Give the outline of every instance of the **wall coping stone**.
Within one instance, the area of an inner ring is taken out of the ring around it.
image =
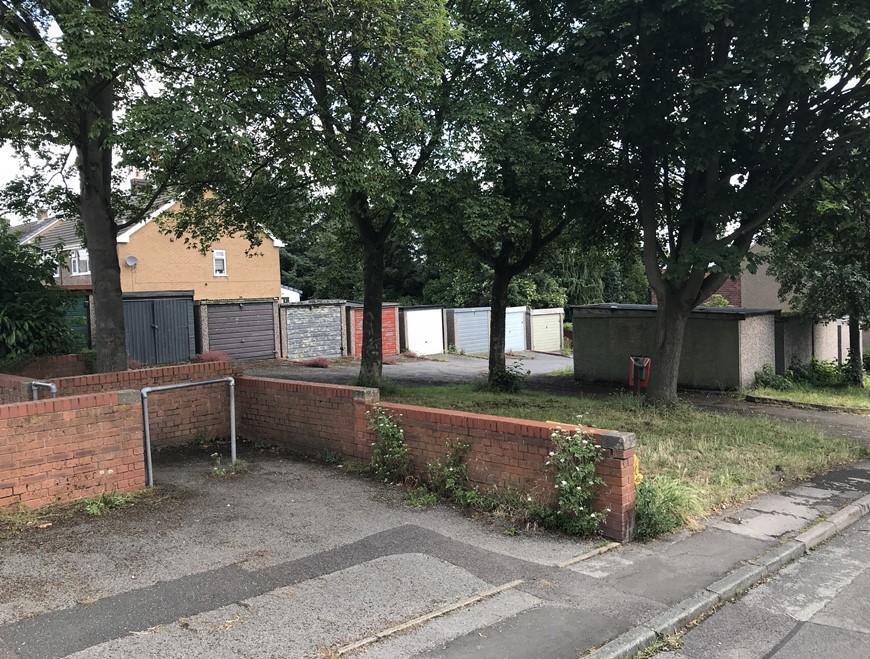
[[[611,431],[598,432],[594,435],[603,448],[615,450],[628,450],[636,448],[636,438],[635,434],[631,432]]]

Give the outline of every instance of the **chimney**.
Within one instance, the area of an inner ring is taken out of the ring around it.
[[[36,217],[37,221],[43,221],[49,218],[49,214],[47,208],[39,208],[36,212]]]
[[[148,180],[142,175],[141,171],[137,170],[136,171],[133,176],[130,180],[131,191],[135,192],[137,188],[144,188],[149,186]]]

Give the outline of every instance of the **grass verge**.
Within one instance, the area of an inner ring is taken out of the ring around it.
[[[421,388],[402,388],[381,398],[395,402],[542,421],[557,421],[567,425],[579,422],[583,425],[636,433],[641,469],[646,476],[676,479],[690,483],[696,491],[704,514],[741,502],[757,494],[777,488],[783,483],[807,478],[836,465],[855,461],[870,454],[867,448],[853,442],[828,438],[808,426],[781,423],[777,420],[720,415],[699,410],[687,404],[665,407],[648,406],[640,399],[626,395],[616,395],[606,401],[533,392],[502,394],[478,391],[470,384]]]
[[[853,408],[870,411],[870,390],[854,386],[831,388],[813,387],[809,385],[796,385],[791,389],[783,391],[764,387],[755,389],[751,393],[762,396],[800,403],[818,404]]]

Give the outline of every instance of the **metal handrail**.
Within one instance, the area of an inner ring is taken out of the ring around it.
[[[32,398],[33,401],[39,400],[38,388],[46,388],[50,390],[52,398],[57,398],[57,386],[53,383],[49,382],[37,381],[33,381],[31,384]]]
[[[182,383],[143,388],[140,392],[142,404],[146,466],[147,487],[153,487],[153,472],[151,450],[151,441],[149,419],[148,397],[151,393],[220,383],[225,382],[229,384],[230,433],[231,447],[231,464],[236,464],[236,423],[234,390],[235,382],[234,377],[229,376],[220,378],[202,381]]]

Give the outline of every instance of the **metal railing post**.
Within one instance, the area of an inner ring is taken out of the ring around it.
[[[144,430],[144,445],[146,472],[146,484],[148,488],[153,487],[153,471],[151,451],[150,425],[149,421],[148,389],[146,386],[141,392],[142,407]]]
[[[33,401],[39,400],[38,388],[46,388],[50,390],[52,398],[57,398],[57,387],[54,383],[35,380],[31,383],[32,399]]]
[[[229,377],[229,385],[230,429],[231,451],[231,464],[235,464],[237,459],[236,446],[236,424],[235,401],[235,383],[234,378]]]
[[[144,441],[147,487],[153,487],[153,469],[151,451],[151,440],[149,416],[148,395],[155,392],[174,390],[220,383],[225,382],[229,385],[231,464],[235,464],[237,460],[235,398],[235,382],[233,377],[229,376],[210,380],[166,385],[151,387],[146,387],[140,390],[142,405],[144,432]]]

